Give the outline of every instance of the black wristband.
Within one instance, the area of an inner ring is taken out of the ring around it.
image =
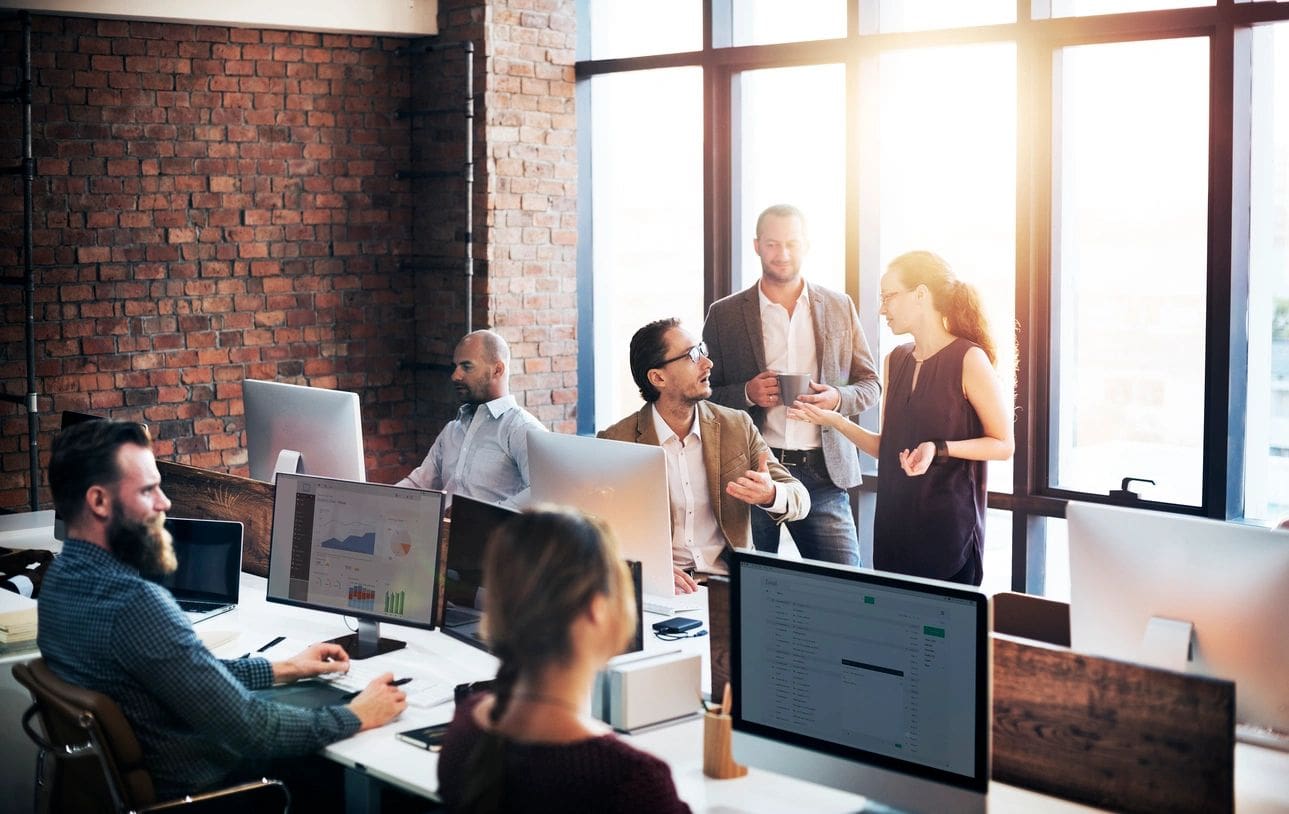
[[[933,443],[935,450],[934,461],[943,461],[948,459],[947,442],[943,439],[932,439],[930,443]]]

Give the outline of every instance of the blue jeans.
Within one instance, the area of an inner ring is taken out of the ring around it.
[[[787,467],[789,472],[805,486],[811,498],[811,510],[805,518],[786,523],[803,558],[850,565],[860,565],[857,531],[847,492],[834,485],[821,460],[817,466],[806,464]],[[778,553],[781,528],[764,510],[753,508],[751,514],[751,529],[754,546],[757,550]]]

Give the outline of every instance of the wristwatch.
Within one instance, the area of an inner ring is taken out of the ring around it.
[[[931,439],[935,449],[934,461],[938,462],[946,460],[949,458],[947,447],[947,443],[944,439],[941,438],[937,439]]]

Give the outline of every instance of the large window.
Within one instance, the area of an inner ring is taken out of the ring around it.
[[[879,273],[895,256],[911,250],[931,250],[947,260],[960,278],[976,287],[986,307],[998,356],[998,373],[1007,394],[1015,387],[1015,272],[1016,54],[1011,43],[892,52],[881,57],[876,166]],[[1011,461],[990,463],[988,484],[993,491],[1011,491]],[[883,359],[894,346],[912,341],[909,335],[894,336],[882,322],[875,352]]]
[[[985,586],[1069,596],[1063,513],[1068,500],[1096,501],[1271,523],[1289,516],[1289,3],[1203,0],[824,0],[672,0],[648,9],[602,0],[581,0],[578,83],[596,102],[579,108],[584,148],[578,170],[595,176],[581,210],[581,308],[594,308],[594,389],[581,388],[581,409],[601,427],[635,405],[622,357],[627,328],[660,306],[687,319],[755,279],[760,269],[751,247],[754,217],[768,203],[793,202],[808,212],[813,247],[806,276],[849,293],[877,357],[909,338],[890,335],[879,316],[878,283],[887,263],[903,251],[930,248],[981,291],[1000,353],[999,377],[1014,399],[1017,456],[990,467]],[[872,494],[880,472],[859,493],[861,551],[871,550]],[[875,410],[860,420],[876,429]]]
[[[595,353],[595,429],[603,428],[640,407],[641,400],[629,369],[629,342],[633,333],[648,321],[677,316],[698,334],[703,319],[702,162],[702,89],[700,72],[692,67],[600,76],[591,83],[592,153],[589,164],[592,182],[594,343]]]
[[[1248,424],[1246,432],[1244,515],[1272,522],[1289,517],[1289,22],[1255,29],[1252,58],[1252,111],[1250,181],[1251,213],[1248,297],[1248,369],[1247,378]]]
[[[757,215],[769,205],[787,203],[799,207],[807,218],[810,253],[803,265],[803,275],[812,281],[840,290],[845,286],[845,176],[836,169],[845,166],[845,75],[843,65],[827,65],[742,72],[734,79],[734,106],[741,136],[734,148],[737,171],[737,218],[733,247],[737,280],[734,288],[743,288],[758,279],[761,269],[752,245]]]
[[[1207,224],[1208,39],[1183,39],[1071,47],[1059,54],[1053,229],[1053,305],[1059,339],[1052,360],[1054,426],[1053,487],[1107,496],[1126,476],[1153,480],[1156,486],[1138,485],[1139,493],[1154,500],[1198,506],[1202,498]]]

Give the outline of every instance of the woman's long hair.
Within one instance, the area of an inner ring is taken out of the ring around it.
[[[934,307],[945,318],[947,331],[955,336],[967,339],[982,348],[993,366],[997,363],[995,346],[989,331],[988,322],[978,293],[974,286],[958,279],[947,262],[930,251],[912,251],[899,256],[889,263],[888,269],[897,272],[906,288],[910,290],[924,284],[931,293]]]
[[[572,654],[571,627],[578,616],[587,610],[595,596],[605,595],[621,629],[621,640],[614,649],[621,650],[634,634],[635,607],[629,574],[610,532],[601,523],[575,511],[550,506],[530,509],[503,524],[491,535],[485,556],[483,583],[487,590],[481,633],[500,662],[492,687],[496,700],[489,716],[496,725],[507,710],[516,683],[522,677],[535,677],[545,666],[568,659]],[[472,755],[460,811],[487,812],[499,810],[501,803],[504,738],[487,732]]]

